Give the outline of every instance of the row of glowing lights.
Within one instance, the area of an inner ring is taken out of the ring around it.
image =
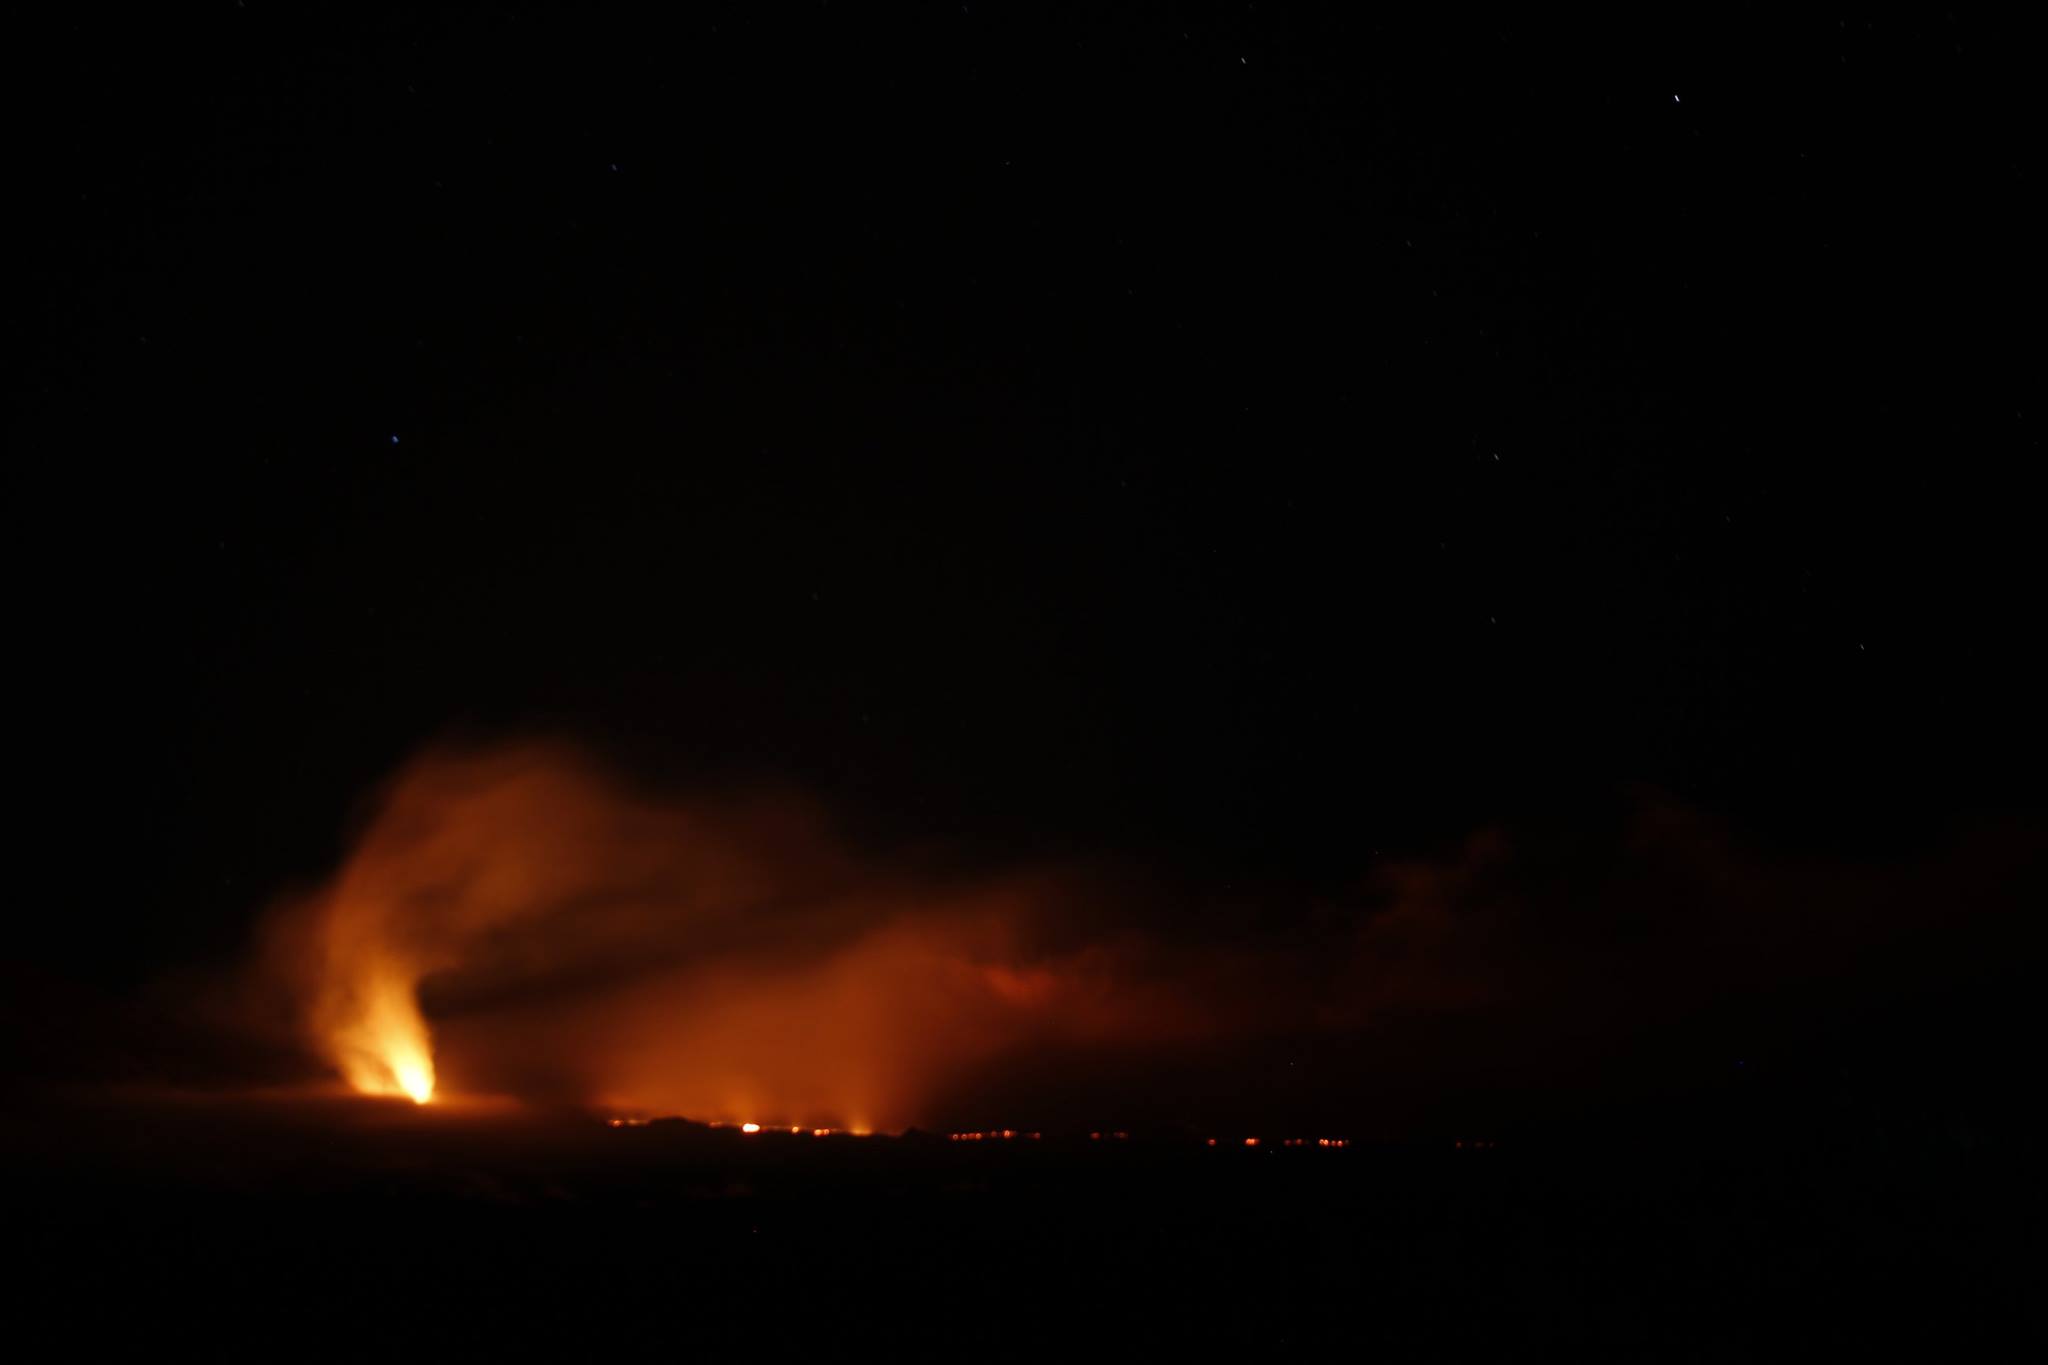
[[[1002,1130],[959,1132],[951,1133],[947,1136],[953,1141],[1014,1140],[1025,1140],[1036,1141],[1042,1139],[1042,1132],[1027,1132],[1006,1129]]]
[[[769,1132],[820,1137],[847,1135],[863,1137],[871,1135],[871,1130],[824,1127],[806,1128],[799,1126],[766,1126],[752,1122],[734,1124],[721,1121],[713,1121],[706,1125],[713,1128],[734,1129],[746,1134]],[[643,1127],[655,1122],[651,1117],[612,1117],[605,1121],[610,1128]]]
[[[963,1142],[1019,1140],[1042,1141],[1042,1131],[999,1130],[955,1132],[947,1135],[950,1141]],[[807,1135],[819,1138],[842,1135],[864,1137],[872,1135],[870,1129],[789,1126],[786,1131],[790,1135]],[[1352,1144],[1349,1138],[1284,1138],[1276,1145],[1288,1147],[1346,1148]],[[755,1122],[731,1123],[713,1120],[708,1127],[735,1129],[744,1134],[785,1131],[779,1126],[768,1127]],[[656,1120],[648,1117],[618,1116],[606,1119],[607,1126],[614,1129],[647,1126]],[[1125,1141],[1130,1137],[1126,1131],[1091,1131],[1086,1136],[1092,1141]],[[1458,1149],[1489,1149],[1498,1145],[1492,1140],[1459,1140],[1453,1145]],[[1253,1148],[1269,1145],[1261,1136],[1247,1136],[1241,1140],[1242,1147]],[[1213,1148],[1240,1144],[1213,1137],[1206,1139],[1206,1146]],[[425,1099],[416,1097],[416,1103],[425,1103]]]
[[[1269,1146],[1339,1149],[1353,1145],[1349,1138],[1284,1138],[1273,1144],[1258,1136],[1248,1136],[1236,1142],[1212,1137],[1205,1140],[1208,1147],[1235,1146],[1254,1148]],[[739,1123],[711,1122],[708,1127],[734,1129],[744,1134],[779,1133],[825,1137],[838,1135],[869,1136],[871,1130],[855,1129],[766,1126],[752,1122]],[[1041,1141],[1042,1131],[1000,1130],[956,1132],[947,1135],[949,1140],[957,1142],[1001,1141]],[[655,1121],[646,1117],[613,1117],[605,1120],[610,1128],[643,1127]],[[1092,1131],[1086,1135],[1092,1141],[1125,1141],[1130,1137],[1126,1131]],[[1454,1144],[1457,1149],[1488,1149],[1496,1145],[1492,1140],[1460,1140]]]
[[[1043,1140],[1041,1131],[998,1130],[955,1132],[947,1135],[954,1142],[998,1140]],[[434,1083],[424,1072],[401,1067],[399,1074],[400,1085],[416,1103],[424,1105],[431,1096]],[[1278,1145],[1288,1147],[1346,1148],[1351,1144],[1349,1138],[1283,1138]],[[786,1131],[792,1135],[808,1135],[820,1138],[838,1135],[869,1136],[872,1130],[790,1126]],[[784,1131],[779,1127],[767,1127],[755,1122],[730,1123],[713,1120],[708,1126],[715,1128],[736,1128],[744,1134]],[[653,1122],[652,1118],[619,1116],[606,1119],[609,1128],[644,1127]],[[1129,1133],[1120,1131],[1091,1131],[1087,1135],[1091,1141],[1128,1140]],[[1454,1144],[1457,1149],[1489,1149],[1497,1145],[1492,1140],[1459,1140]],[[1266,1144],[1260,1136],[1248,1136],[1242,1139],[1242,1146],[1253,1149]],[[1211,1136],[1205,1146],[1235,1145]]]
[[[952,1141],[1012,1140],[1041,1140],[1043,1133],[1012,1130],[982,1131],[948,1134]],[[1288,1147],[1344,1148],[1350,1145],[1350,1138],[1287,1138],[1280,1141],[1277,1145]],[[1087,1135],[1091,1141],[1128,1141],[1129,1134],[1123,1131],[1105,1132],[1096,1131]],[[1259,1147],[1266,1144],[1264,1139],[1252,1135],[1241,1140],[1244,1147]],[[1213,1147],[1236,1144],[1212,1137],[1206,1140],[1206,1146]],[[1470,1145],[1492,1145],[1475,1143]]]

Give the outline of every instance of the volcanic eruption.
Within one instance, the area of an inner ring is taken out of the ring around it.
[[[272,923],[269,964],[291,987],[305,1035],[354,1089],[426,1102],[454,1074],[463,1088],[724,1120],[854,1129],[918,1123],[935,1092],[968,1069],[1029,1044],[1174,1038],[1208,1029],[1204,1013],[1133,969],[1145,947],[1129,934],[1073,928],[1069,911],[1090,894],[1082,878],[1052,871],[999,877],[914,876],[853,855],[814,804],[783,790],[724,793],[715,801],[640,793],[569,746],[532,743],[422,756],[392,781],[330,884],[283,907]]]

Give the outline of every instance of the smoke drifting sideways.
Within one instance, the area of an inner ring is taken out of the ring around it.
[[[1075,934],[1087,890],[1071,874],[922,880],[869,865],[843,844],[819,809],[789,791],[722,794],[716,802],[635,794],[570,747],[529,744],[421,757],[396,778],[332,884],[281,908],[265,933],[265,975],[288,986],[312,1043],[356,1090],[426,1100],[438,1085],[731,1122],[755,1121],[857,1129],[911,1125],[946,1082],[1002,1053],[1036,1042],[1125,1042],[1198,1036],[1210,1025],[1188,999],[1146,981],[1137,940]]]
[[[333,880],[276,908],[263,925],[259,979],[286,996],[305,1040],[358,1091],[424,1100],[438,1094],[494,1095],[713,1121],[848,1129],[1380,1115],[1483,1092],[1586,1084],[1585,1064],[1703,1018],[1723,1051],[1803,1010],[1814,1018],[1968,979],[1987,963],[2039,951],[2024,888],[2039,883],[2030,830],[2003,830],[1905,863],[1873,864],[1756,855],[1697,813],[1648,797],[1606,825],[1560,832],[1487,830],[1440,859],[1377,862],[1343,895],[1279,907],[1251,892],[1237,905],[1178,903],[1167,885],[1074,866],[933,873],[866,856],[803,794],[772,788],[679,795],[634,788],[569,744],[527,742],[425,753],[394,776]]]

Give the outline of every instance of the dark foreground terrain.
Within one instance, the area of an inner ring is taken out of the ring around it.
[[[1568,1144],[1287,1146],[1166,1137],[992,1142],[741,1134],[674,1122],[613,1129],[597,1118],[301,1098],[93,1103],[8,1120],[16,1159],[11,1240],[28,1264],[16,1312],[62,1355],[291,1359],[863,1354],[996,1356],[1167,1352],[1269,1356],[1355,1345],[1420,1359],[1606,1348],[1676,1358],[1747,1358],[1882,1345],[1928,1354],[1994,1356],[2039,1339],[2036,1177],[2014,1147],[1971,1140],[1730,1145],[1625,1129]]]

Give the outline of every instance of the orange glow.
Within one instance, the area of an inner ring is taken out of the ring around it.
[[[793,1133],[929,1126],[932,1099],[956,1081],[1036,1047],[1148,1046],[1210,1037],[1232,1028],[1221,987],[1158,970],[1155,946],[1137,937],[1093,937],[1075,911],[1095,893],[1079,877],[1052,869],[979,879],[911,877],[854,854],[811,803],[785,790],[749,789],[719,797],[656,797],[612,779],[567,747],[536,744],[427,755],[397,775],[371,808],[351,853],[328,884],[280,908],[268,923],[267,975],[289,988],[301,1027],[317,1051],[358,1091],[427,1100],[444,1088],[587,1104],[609,1113],[667,1113],[734,1125],[764,1114]]]
[[[303,926],[303,968],[314,978],[308,983],[305,1019],[316,1043],[354,1089],[364,1094],[407,1097],[417,1104],[426,1104],[435,1091],[436,1073],[429,1031],[414,990],[422,968],[405,947],[387,932],[386,906],[374,887],[341,885],[321,908],[322,913]]]
[[[1248,1137],[1243,1140],[1246,1147],[1255,1147],[1261,1144],[1259,1137]]]
[[[740,1125],[741,1132],[750,1134],[759,1133],[761,1129],[760,1125],[752,1122],[748,1122]]]
[[[392,1059],[391,1066],[400,1090],[417,1104],[426,1104],[433,1094],[434,1083],[431,1058],[422,1050],[417,1057],[408,1057],[401,1052]]]
[[[954,1132],[947,1135],[951,1141],[1011,1140],[1020,1139],[1032,1141],[1042,1140],[1043,1132],[1028,1132],[1006,1129],[1002,1130]]]

